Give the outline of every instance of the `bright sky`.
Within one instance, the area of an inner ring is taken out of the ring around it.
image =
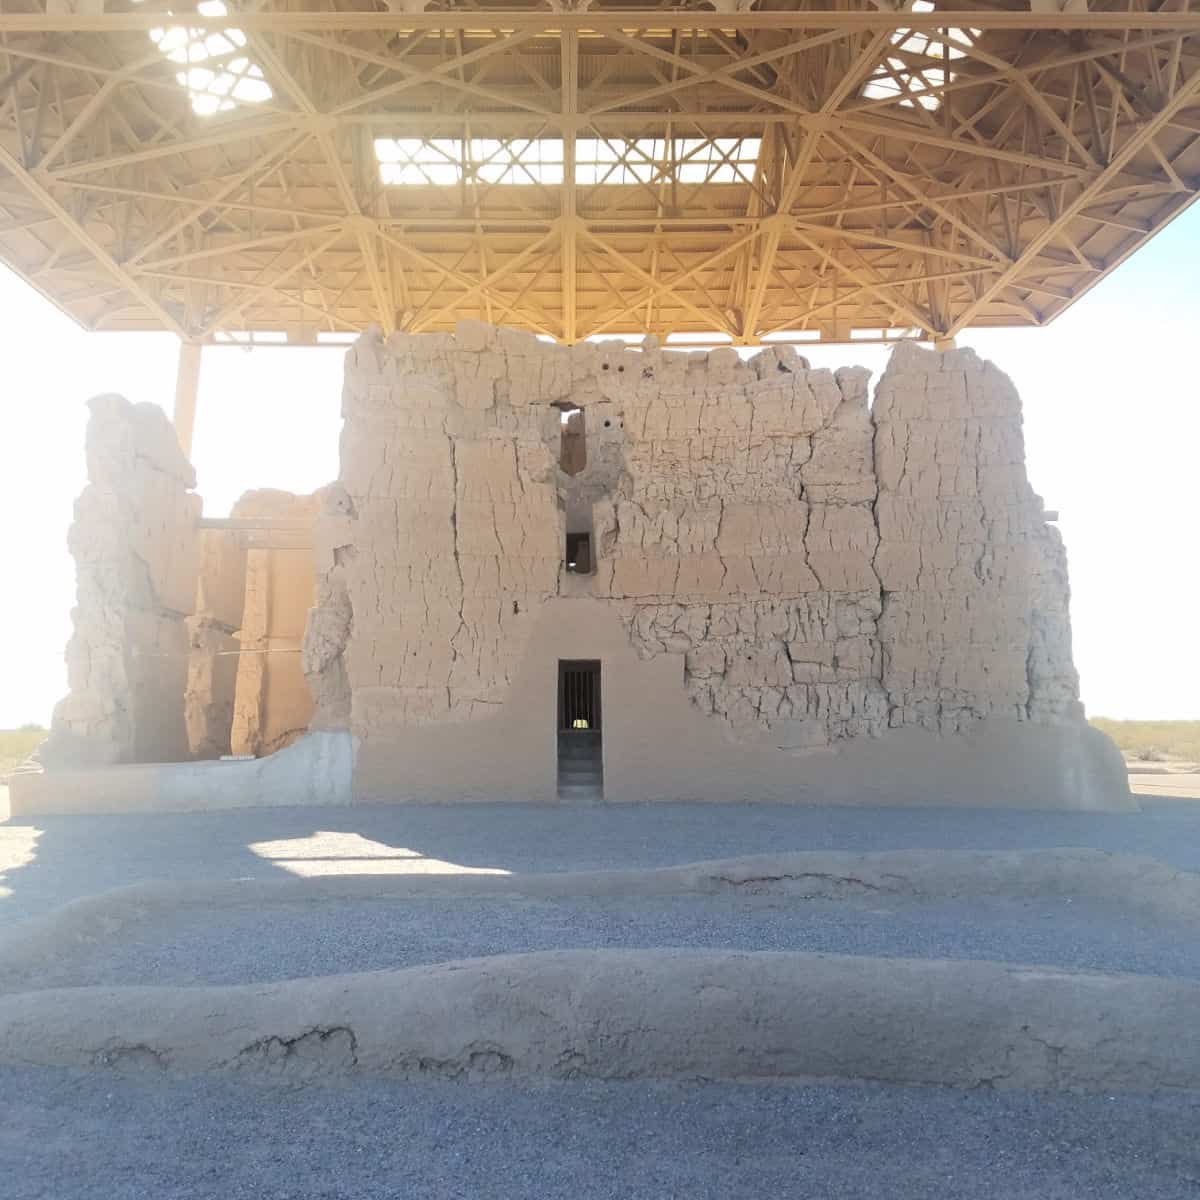
[[[1089,714],[1120,717],[1200,719],[1200,500],[1200,286],[1200,209],[1197,204],[1047,330],[978,332],[959,338],[1010,373],[1023,396],[1030,478],[1050,509],[1057,509],[1070,558],[1076,657]],[[75,583],[65,541],[74,498],[84,484],[83,443],[86,398],[107,390],[172,407],[177,344],[168,334],[86,334],[15,277],[0,268],[0,531],[0,729],[29,721],[45,722],[65,688],[64,652]],[[206,515],[225,515],[236,497],[253,486],[308,492],[336,477],[342,349],[212,348],[205,349],[194,454]],[[878,346],[803,348],[816,367],[861,363],[879,372],[886,352]]]

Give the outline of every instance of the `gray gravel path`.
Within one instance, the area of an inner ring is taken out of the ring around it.
[[[400,858],[413,854],[466,865],[532,871],[669,865],[745,854],[810,849],[881,850],[895,848],[1002,849],[1079,846],[1150,855],[1179,866],[1200,870],[1200,804],[1172,803],[1133,814],[1044,813],[993,810],[825,808],[755,805],[663,805],[603,808],[493,805],[447,806],[363,806],[346,809],[263,809],[213,813],[41,818],[0,823],[0,920],[44,912],[77,897],[144,880],[273,877],[282,869],[250,850],[251,844],[313,838],[319,831],[354,836]],[[332,865],[354,872],[354,856]]]
[[[531,1090],[508,1087],[358,1082],[348,1088],[267,1089],[228,1080],[137,1077],[0,1069],[0,1191],[7,1200],[365,1200],[371,1198],[506,1200],[739,1200],[746,1198],[1001,1200],[1194,1200],[1200,1192],[1200,1098],[1079,1096],[878,1086],[672,1086],[635,1084],[562,1084]]]
[[[0,1069],[0,1199],[5,1200],[325,1200],[435,1197],[646,1200],[771,1197],[1032,1200],[1200,1198],[1200,1097],[1051,1096],[932,1088],[563,1084],[534,1089],[356,1081],[351,1086],[281,1090],[230,1080]],[[753,806],[538,809],[513,807],[293,809],[163,816],[60,818],[0,823],[0,921],[43,912],[76,897],[147,879],[279,878],[282,867],[249,848],[262,842],[296,842],[296,856],[347,872],[362,869],[346,839],[399,862],[414,854],[466,865],[532,871],[664,865],[750,853],[811,849],[1100,847],[1200,869],[1200,806],[1174,804],[1127,816],[944,810],[805,809]],[[366,902],[281,906],[264,926],[261,913],[188,914],[68,964],[77,981],[229,982],[398,965],[468,954],[580,945],[753,946],[876,954],[992,958],[1200,977],[1195,936],[1164,923],[1064,901],[900,904],[804,902],[749,896],[596,903]]]
[[[804,951],[883,956],[986,959],[1075,968],[1200,978],[1200,941],[1191,927],[1132,914],[1123,908],[1064,900],[952,902],[807,901],[724,895],[629,901],[536,902],[463,900],[339,901],[186,912],[143,921],[96,945],[60,956],[51,971],[18,982],[19,988],[138,984],[158,985],[235,984],[419,965],[452,959],[537,950],[588,948],[689,948]]]

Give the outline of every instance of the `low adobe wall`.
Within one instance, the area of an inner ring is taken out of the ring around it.
[[[308,733],[287,747],[264,758],[234,761],[125,764],[99,768],[69,768],[18,773],[9,780],[9,804],[12,818],[56,814],[205,811],[251,807],[337,805],[350,803],[353,748],[351,736],[344,731]]]
[[[244,1077],[301,1081],[357,1076],[408,1079],[513,1079],[854,1080],[1051,1090],[1162,1091],[1200,1088],[1200,1040],[1179,1035],[1200,1022],[1200,983],[1190,980],[1081,972],[973,961],[889,959],[781,952],[658,950],[556,951],[500,956],[395,970],[225,987],[90,987],[0,995],[0,1064],[181,1072],[236,1072]]]

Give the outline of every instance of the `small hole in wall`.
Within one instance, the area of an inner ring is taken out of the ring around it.
[[[519,615],[520,611],[519,604],[517,601],[513,601],[512,610],[514,615]]]
[[[610,364],[604,363],[602,366],[602,370],[607,371],[610,369]]]
[[[603,423],[605,429],[612,427],[612,423],[611,419],[605,419]]]
[[[617,369],[618,369],[618,373],[623,373],[625,369],[624,365],[620,365]]]
[[[648,380],[654,380],[654,370],[650,367],[643,368],[642,378]]]

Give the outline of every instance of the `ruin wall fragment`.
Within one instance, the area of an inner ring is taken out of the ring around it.
[[[302,523],[301,531],[266,531],[243,549],[243,603],[236,633],[237,663],[229,744],[233,754],[261,756],[284,749],[308,730],[315,706],[302,669],[301,651],[307,617],[314,603],[315,571],[311,532],[321,506],[320,495],[298,495],[274,489],[258,489],[243,494],[230,510],[232,518]]]
[[[231,753],[231,738],[238,671],[239,651],[238,632],[241,627],[246,585],[246,552],[239,539],[228,531],[208,529],[200,533],[200,560],[195,611],[188,621],[190,651],[185,699],[185,712],[191,758],[212,759]]]
[[[152,404],[132,404],[118,395],[100,395],[89,401],[90,416],[86,435],[87,485],[77,501],[67,543],[76,563],[77,588],[72,634],[66,652],[69,693],[56,707],[48,739],[38,753],[43,764],[92,766],[118,763],[179,761],[190,757],[184,707],[189,645],[187,620],[194,606],[200,546],[197,524],[202,501],[193,492],[195,476],[162,409]]]

